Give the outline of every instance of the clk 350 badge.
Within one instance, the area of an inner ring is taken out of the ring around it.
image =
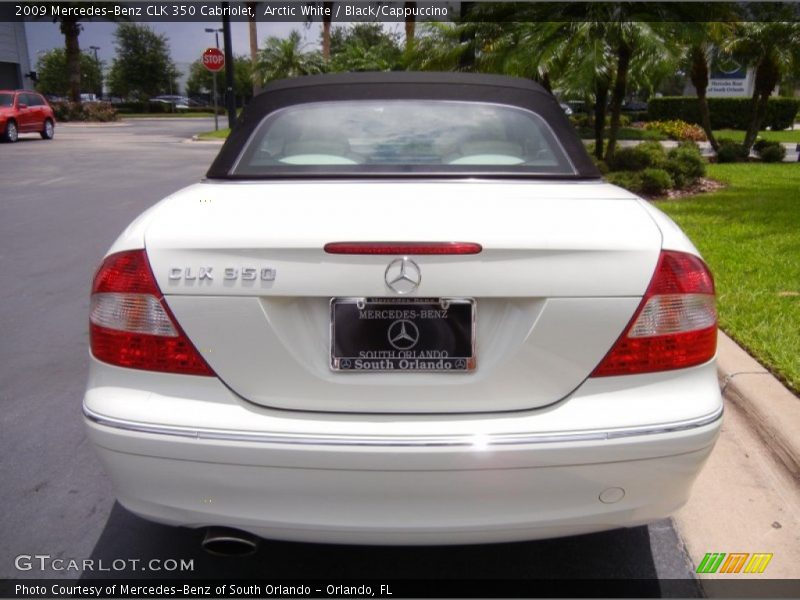
[[[226,281],[233,281],[237,280],[246,281],[274,281],[276,277],[276,269],[267,267],[243,267],[239,268],[231,267],[222,268],[220,278]],[[191,267],[174,267],[169,269],[169,279],[173,281],[183,280],[184,281],[191,281],[214,280],[218,274],[213,267],[207,266],[200,266],[196,270]]]

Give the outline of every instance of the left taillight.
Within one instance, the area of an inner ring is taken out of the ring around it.
[[[145,250],[123,251],[108,256],[97,271],[92,286],[90,320],[90,342],[92,354],[99,360],[120,367],[181,374],[211,376],[215,374],[176,322],[165,302],[151,270]]]

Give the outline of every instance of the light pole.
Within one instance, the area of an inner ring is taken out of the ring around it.
[[[99,92],[97,95],[98,99],[102,100],[102,72],[98,56],[98,50],[101,48],[98,46],[93,46],[93,45],[89,47],[94,53],[95,62],[100,75],[99,88]]]
[[[219,129],[218,124],[218,109],[217,86],[217,75],[216,71],[212,71],[213,85],[213,104],[215,128],[215,132]],[[205,32],[210,33],[214,33],[215,37],[216,48],[219,49],[219,32],[223,31],[222,29],[212,28],[205,28]]]

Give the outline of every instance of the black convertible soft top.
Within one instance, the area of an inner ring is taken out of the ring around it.
[[[206,175],[212,179],[252,179],[252,177],[232,174],[234,166],[254,131],[268,115],[280,109],[305,103],[349,100],[449,100],[483,102],[507,105],[531,111],[541,116],[548,124],[564,149],[576,171],[574,175],[556,175],[556,179],[598,179],[600,174],[556,99],[537,83],[523,79],[496,75],[426,72],[371,72],[365,73],[332,74],[300,77],[272,82],[266,85],[243,111],[236,125]],[[526,177],[518,171],[491,173],[495,177]],[[272,174],[269,178],[297,176],[290,173],[283,174]],[[538,179],[542,175],[527,175]],[[375,176],[374,172],[365,175]]]

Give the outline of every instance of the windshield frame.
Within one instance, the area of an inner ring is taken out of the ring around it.
[[[496,75],[467,73],[399,71],[314,75],[274,81],[266,84],[244,109],[235,122],[232,130],[206,173],[206,181],[248,181],[329,179],[334,180],[356,180],[376,178],[404,180],[411,179],[468,179],[564,180],[568,181],[599,180],[602,176],[574,128],[551,93],[532,80]],[[370,170],[360,169],[347,172],[341,168],[333,169],[328,165],[313,169],[307,168],[302,173],[292,169],[275,170],[266,175],[235,174],[233,168],[253,134],[266,117],[282,109],[308,103],[361,99],[378,101],[407,100],[439,100],[494,104],[526,110],[540,117],[549,128],[576,172],[571,174],[531,172],[529,168],[515,169],[510,165],[483,167],[479,165],[463,165],[463,170],[447,164],[447,169],[437,168],[424,170],[419,168]]]

